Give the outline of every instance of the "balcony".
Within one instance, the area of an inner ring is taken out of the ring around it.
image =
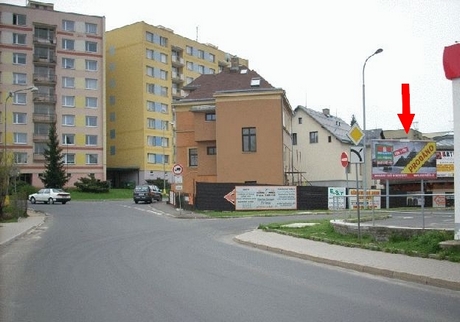
[[[47,114],[33,113],[33,122],[44,123],[52,123],[56,122],[56,115],[54,114]]]
[[[48,133],[44,134],[38,133],[33,133],[33,141],[34,143],[38,143],[47,142],[49,137],[48,138]]]
[[[56,45],[57,40],[56,37],[52,36],[43,37],[35,35],[33,38],[33,40],[34,44],[47,45],[55,47]]]
[[[53,54],[55,53],[49,53],[48,55],[44,55],[36,54],[33,55],[33,59],[34,63],[41,63],[56,64],[56,55]]]
[[[33,153],[33,161],[45,161],[45,158],[43,154],[39,153]]]
[[[55,104],[57,100],[56,95],[51,94],[37,93],[33,93],[33,101],[37,103],[42,103]]]
[[[172,73],[172,82],[175,83],[183,83],[185,79],[185,76],[183,74],[177,73]]]
[[[33,75],[34,84],[56,84],[57,79],[56,75],[34,74]]]
[[[175,67],[183,67],[185,65],[184,60],[183,58],[176,56],[171,56],[172,65]]]

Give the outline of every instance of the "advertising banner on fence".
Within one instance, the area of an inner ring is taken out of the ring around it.
[[[436,160],[436,143],[433,141],[411,140],[372,140],[371,146],[372,160],[372,179],[393,179],[397,180],[406,179],[436,179],[437,175]]]
[[[297,190],[295,186],[235,186],[236,193],[235,204],[235,210],[264,210],[268,209],[275,210],[280,210],[297,209]]]
[[[366,191],[367,202],[366,203],[366,209],[381,209],[381,201],[380,190],[372,189]],[[349,192],[350,195],[349,200],[349,209],[357,209],[357,199],[356,197],[357,193],[357,189],[350,189]],[[360,209],[364,209],[364,197],[363,190],[359,189],[359,201]]]
[[[436,154],[436,159],[437,177],[454,177],[454,151],[437,151]]]
[[[331,210],[346,209],[346,188],[344,187],[329,187],[328,190],[328,209]]]

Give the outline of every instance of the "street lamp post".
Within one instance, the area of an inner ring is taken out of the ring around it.
[[[383,52],[383,49],[379,48],[371,55],[366,59],[363,65],[362,72],[362,94],[363,116],[363,128],[364,134],[366,131],[366,115],[365,92],[365,68],[368,60],[375,55],[380,53]],[[363,204],[364,208],[365,209],[367,205],[367,195],[366,191],[367,187],[367,173],[366,158],[367,160],[366,151],[366,143],[367,139],[365,135],[364,137],[363,158],[363,168],[364,166],[363,175],[363,194],[364,200]]]
[[[167,125],[167,121],[164,121],[162,128],[163,128],[162,142],[163,156],[163,195],[167,194],[166,193],[166,167],[165,148],[165,129]]]
[[[6,170],[7,164],[7,157],[6,159],[7,153],[7,144],[6,140],[7,134],[6,136],[7,130],[7,103],[9,99],[13,97],[16,93],[26,91],[30,91],[34,92],[38,91],[38,88],[34,86],[26,88],[20,89],[14,91],[10,91],[7,96],[4,103],[4,123],[3,144],[3,158],[2,162]],[[6,175],[5,185],[5,196],[9,195],[8,194],[9,179],[9,175]],[[5,171],[5,175],[8,172],[6,171]]]

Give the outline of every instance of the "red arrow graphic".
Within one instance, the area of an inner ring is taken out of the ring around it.
[[[398,116],[403,126],[406,133],[406,134],[409,132],[412,122],[414,118],[415,114],[410,113],[410,99],[409,84],[405,84],[403,83],[401,87],[402,89],[402,114],[398,114]]]

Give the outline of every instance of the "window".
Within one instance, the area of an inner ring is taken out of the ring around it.
[[[26,25],[26,15],[20,14],[13,14],[13,25],[17,25],[24,26]]]
[[[216,117],[215,113],[206,113],[205,116],[205,121],[215,121],[216,119]]]
[[[27,154],[26,152],[14,152],[14,163],[17,164],[26,164],[28,159]]]
[[[298,124],[302,124],[302,119],[300,116],[298,119]]]
[[[13,33],[13,42],[14,44],[18,44],[25,45],[26,43],[26,36],[25,34],[21,34]]]
[[[75,31],[75,22],[73,21],[67,20],[63,20],[62,23],[62,28],[66,31],[73,31],[71,32]]]
[[[98,106],[98,102],[96,97],[86,97],[86,107],[89,108],[97,108]]]
[[[74,145],[75,143],[75,134],[63,134],[62,137],[62,141],[64,145]]]
[[[292,133],[292,145],[297,145],[297,133]]]
[[[160,36],[160,39],[159,44],[164,47],[167,47],[168,45],[167,38]]]
[[[85,144],[88,145],[93,146],[97,145],[97,135],[86,135],[86,137]]]
[[[186,46],[186,52],[188,55],[192,55],[193,53],[193,48],[190,46]]]
[[[47,144],[46,143],[42,143],[38,142],[34,144],[34,154],[43,154],[46,148],[47,148]]]
[[[62,64],[63,68],[68,69],[75,69],[75,60],[71,58],[62,58]]]
[[[167,97],[168,95],[168,87],[166,87],[162,86],[160,89],[160,95],[164,97]]]
[[[75,107],[75,97],[73,96],[62,96],[62,106],[67,107]]]
[[[85,23],[85,30],[87,34],[97,34],[97,24],[89,23]]]
[[[149,118],[147,120],[147,127],[151,129],[155,129],[156,128],[156,124],[155,119]]]
[[[198,152],[197,148],[190,148],[188,152],[188,160],[189,166],[198,166]]]
[[[96,154],[86,154],[86,164],[97,164],[98,162],[98,155]]]
[[[211,53],[209,53],[208,60],[211,62],[215,62],[215,55]]]
[[[216,147],[214,146],[212,147],[207,147],[207,155],[215,155],[217,154]]]
[[[331,143],[332,141],[332,137],[330,136],[328,136],[328,143]]]
[[[166,64],[168,59],[166,54],[162,53],[160,53],[160,60],[161,62]]]
[[[160,70],[160,78],[163,80],[167,80],[168,72],[164,70]]]
[[[242,148],[243,152],[256,152],[256,128],[252,127],[248,127],[250,128],[242,128]]]
[[[75,43],[74,40],[68,39],[62,39],[62,48],[65,50],[74,50]]]
[[[147,136],[147,145],[150,146],[162,146],[166,147],[168,145],[163,145],[164,143],[162,139],[162,137],[156,136]]]
[[[85,50],[88,52],[97,52],[97,44],[96,42],[86,41],[85,44]]]
[[[28,102],[26,100],[27,94],[25,93],[15,93],[13,97],[13,103],[16,104],[20,105],[24,105]]]
[[[154,68],[149,66],[147,66],[146,69],[146,74],[149,76],[154,77]]]
[[[73,154],[65,153],[64,155],[63,153],[63,158],[64,164],[75,164],[75,154]]]
[[[155,84],[149,83],[146,84],[146,89],[148,93],[155,94]]]
[[[146,49],[146,58],[149,59],[154,60],[154,50],[148,49]]]
[[[62,78],[63,88],[75,88],[75,78],[73,77],[64,77]]]
[[[150,32],[146,32],[146,41],[153,43],[154,41],[154,34]]]
[[[309,133],[310,139],[310,143],[318,143],[318,132],[316,131],[312,132]]]
[[[27,144],[27,133],[14,133],[14,144]]]
[[[198,50],[198,58],[203,59],[204,59],[204,51],[202,50]]]
[[[13,73],[13,83],[19,85],[26,85],[27,83],[27,75],[24,73]]]
[[[95,60],[85,60],[85,67],[87,71],[97,71],[98,69],[98,62]]]
[[[209,74],[215,74],[216,72],[214,68],[209,68]]]
[[[116,153],[116,147],[114,146],[110,146],[110,155],[115,155]]]
[[[97,116],[86,116],[86,127],[97,127]]]
[[[198,71],[200,74],[204,74],[204,70],[205,70],[203,65],[198,65]]]
[[[13,56],[13,64],[25,65],[26,63],[26,59],[27,55],[22,53],[14,53]]]
[[[85,80],[86,89],[97,90],[97,79],[93,79],[87,78]]]
[[[73,115],[62,115],[62,125],[65,126],[74,126],[75,124],[75,116]]]
[[[115,139],[116,135],[116,133],[115,129],[111,129],[109,133],[110,139]]]
[[[193,62],[191,62],[187,61],[186,66],[187,66],[187,70],[193,71]]]
[[[26,124],[27,122],[27,113],[15,113],[17,112],[13,113],[13,123],[16,124]]]

